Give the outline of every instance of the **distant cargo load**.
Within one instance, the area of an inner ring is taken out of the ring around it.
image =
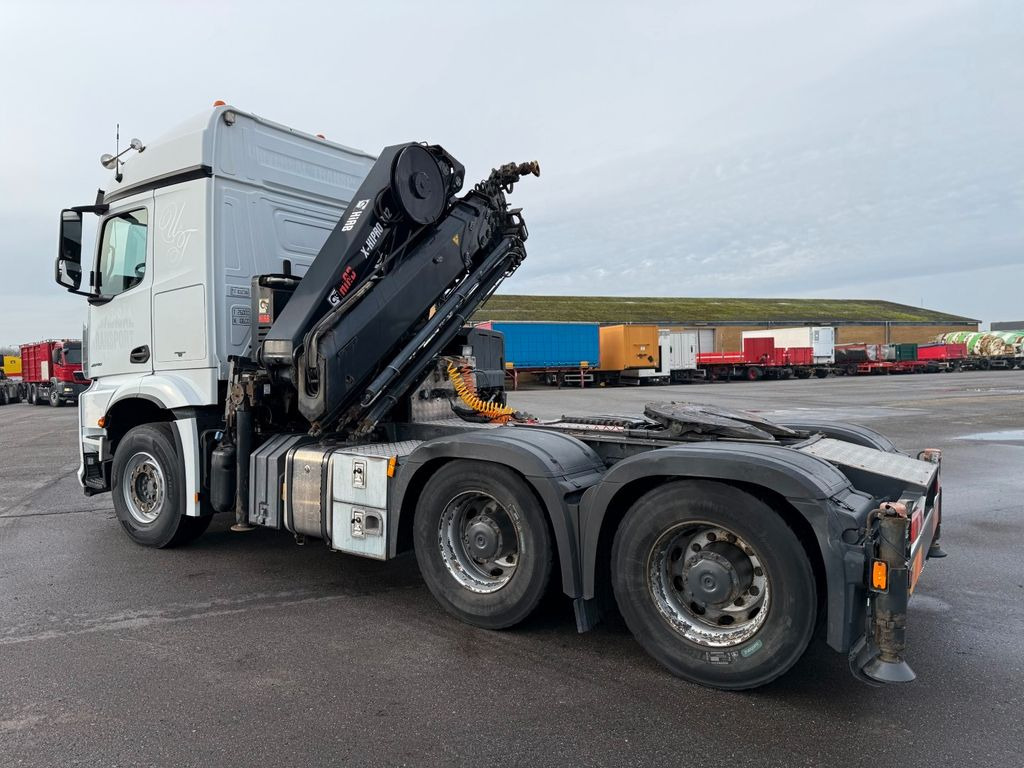
[[[621,371],[656,368],[660,368],[659,331],[656,325],[627,325],[600,326],[600,369],[606,371]]]
[[[4,355],[2,359],[2,370],[5,375],[9,377],[17,377],[22,375],[22,361],[20,356],[10,355]]]
[[[511,367],[523,369],[534,368],[548,368],[597,367],[600,353],[599,340],[599,328],[598,323],[522,322],[488,322],[480,325],[503,333],[505,340],[505,359]]]
[[[874,344],[844,344],[835,346],[835,362],[839,364],[867,362],[883,362],[887,360],[888,345]]]
[[[774,338],[774,346],[780,348],[811,348],[814,364],[829,364],[834,362],[835,331],[834,327],[814,326],[779,328],[742,332],[741,336],[743,340],[757,338]]]
[[[1008,332],[970,332],[962,331],[942,334],[936,340],[943,343],[961,343],[966,344],[969,355],[983,357],[1008,357],[1021,356],[1024,345],[1024,333]]]
[[[917,354],[919,360],[926,361],[930,360],[943,361],[963,360],[968,356],[966,344],[960,343],[935,343],[928,344],[918,345]]]

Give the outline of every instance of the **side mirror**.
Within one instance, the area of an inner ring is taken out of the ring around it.
[[[61,213],[58,254],[55,265],[55,281],[70,292],[83,293],[80,289],[82,278],[81,258],[82,254],[82,212],[65,209]]]

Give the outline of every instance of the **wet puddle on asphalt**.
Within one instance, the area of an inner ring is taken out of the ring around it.
[[[1019,442],[1024,443],[1024,429],[1017,429],[1015,430],[1005,430],[977,433],[960,436],[955,439],[962,440],[984,441],[995,442]]]

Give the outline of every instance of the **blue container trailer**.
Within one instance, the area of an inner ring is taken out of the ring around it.
[[[516,369],[542,368],[580,368],[582,363],[589,367],[597,367],[599,363],[599,325],[594,323],[541,322],[494,322],[485,324],[494,330],[503,333],[505,338],[505,360]]]

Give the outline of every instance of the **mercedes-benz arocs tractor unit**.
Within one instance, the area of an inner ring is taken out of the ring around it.
[[[122,529],[137,543],[158,548],[184,543],[202,533],[215,513],[234,514],[236,531],[265,525],[355,556],[387,560],[412,549],[428,587],[443,608],[465,622],[488,629],[511,627],[528,617],[551,585],[572,599],[580,632],[591,628],[615,603],[639,643],[670,671],[690,681],[726,689],[754,688],[780,676],[800,658],[819,625],[829,646],[849,656],[855,675],[890,683],[914,678],[904,658],[907,602],[927,557],[941,556],[939,451],[908,456],[872,429],[841,423],[774,423],[752,414],[681,403],[650,403],[642,415],[535,420],[505,404],[500,333],[465,329],[467,318],[525,258],[526,224],[505,199],[522,176],[540,173],[536,163],[504,165],[464,193],[464,167],[441,146],[411,143],[385,147],[377,157],[281,126],[228,105],[219,105],[147,146],[137,140],[120,156],[103,158],[114,175],[93,203],[63,210],[55,279],[90,303],[84,349],[91,386],[80,398],[81,482],[87,494],[110,492]],[[95,250],[82,250],[82,215],[99,217]]]

